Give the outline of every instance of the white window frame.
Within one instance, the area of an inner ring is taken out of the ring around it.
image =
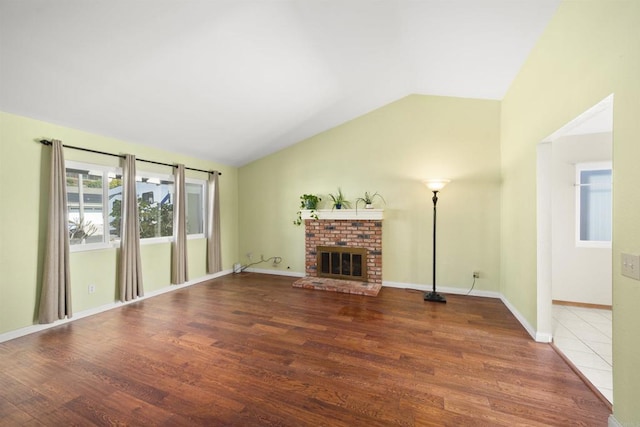
[[[103,222],[106,232],[103,231],[103,242],[95,243],[87,243],[70,245],[70,252],[79,252],[120,247],[120,238],[110,242],[108,200],[109,192],[108,177],[109,173],[122,175],[122,168],[114,166],[109,166],[83,162],[67,160],[65,163],[65,169],[75,169],[102,172],[103,180],[103,192],[102,196],[103,212]],[[186,178],[185,182],[191,184],[201,185],[203,195],[201,216],[203,223],[203,233],[191,234],[187,236],[187,240],[206,238],[207,218],[206,214],[207,210],[208,184],[206,180],[191,178]],[[175,183],[175,176],[161,173],[139,170],[136,174],[136,182],[140,181],[144,178],[154,178]],[[162,237],[140,238],[140,244],[145,245],[163,243],[169,243],[173,241],[173,236],[162,236]]]
[[[593,162],[577,163],[575,166],[575,176],[576,181],[575,188],[575,233],[576,247],[585,248],[611,248],[611,240],[606,241],[586,240],[581,240],[580,225],[581,227],[581,190],[582,186],[581,181],[581,172],[585,171],[608,170],[612,170],[612,186],[611,191],[613,191],[613,175],[612,162],[608,161],[606,162]]]
[[[202,186],[202,194],[203,196],[201,217],[203,222],[202,227],[203,232],[195,234],[188,234],[187,237],[188,240],[195,239],[201,239],[206,237],[207,233],[207,218],[206,214],[207,210],[208,184],[207,180],[191,178],[186,178],[185,182],[189,184],[194,184]]]
[[[110,241],[109,220],[109,213],[107,207],[108,194],[109,190],[108,181],[108,173],[122,174],[122,169],[117,167],[107,166],[75,161],[65,161],[65,169],[73,169],[93,171],[97,171],[102,172],[103,180],[103,192],[102,197],[104,230],[103,231],[103,241],[98,243],[86,243],[70,245],[70,252],[79,252],[119,247],[120,239]],[[67,216],[68,218],[68,209]]]
[[[149,179],[149,178],[162,180],[163,181],[171,181],[175,187],[175,178],[174,175],[165,174],[153,172],[149,172],[137,170],[136,173],[136,182],[142,182],[143,179]],[[169,243],[173,241],[173,235],[169,236],[151,237],[144,238],[140,238],[140,244],[144,245],[162,243]],[[174,189],[174,195],[175,193],[175,188]]]

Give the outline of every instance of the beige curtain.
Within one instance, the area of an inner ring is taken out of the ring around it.
[[[176,165],[175,180],[174,203],[173,209],[174,221],[173,232],[172,255],[172,284],[182,284],[188,280],[187,243],[186,216],[185,177],[185,167],[181,164]]]
[[[213,274],[222,270],[221,251],[220,225],[219,180],[219,174],[216,170],[209,174],[208,189],[208,197],[207,242],[207,270],[209,274]]]
[[[72,316],[70,275],[69,264],[69,244],[66,184],[66,174],[62,143],[57,140],[52,140],[50,180],[49,187],[48,226],[46,240],[43,277],[40,299],[38,320],[40,324],[51,323],[59,319]]]
[[[120,301],[128,301],[144,295],[142,276],[142,270],[140,252],[140,238],[138,208],[136,190],[136,171],[135,156],[127,154],[124,159],[123,172],[123,183],[121,225],[121,241],[119,263],[119,279]]]

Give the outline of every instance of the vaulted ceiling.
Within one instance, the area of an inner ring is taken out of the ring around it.
[[[276,151],[412,93],[501,100],[556,8],[560,0],[227,0],[0,0],[0,110],[129,141],[239,166]]]

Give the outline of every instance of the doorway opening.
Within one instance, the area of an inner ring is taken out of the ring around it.
[[[543,140],[537,147],[537,253],[538,257],[537,274],[538,340],[552,342],[610,403],[613,398],[611,320],[612,288],[611,241],[604,224],[610,226],[611,197],[613,189],[611,178],[607,179],[606,169],[612,177],[613,94],[612,94]],[[594,241],[585,241],[585,223],[591,218],[592,223]],[[582,180],[580,176],[606,177],[599,181]]]

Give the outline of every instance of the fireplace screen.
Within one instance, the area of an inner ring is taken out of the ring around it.
[[[333,246],[319,246],[317,249],[317,273],[319,277],[323,277],[365,281],[367,280],[367,248],[360,248]]]

